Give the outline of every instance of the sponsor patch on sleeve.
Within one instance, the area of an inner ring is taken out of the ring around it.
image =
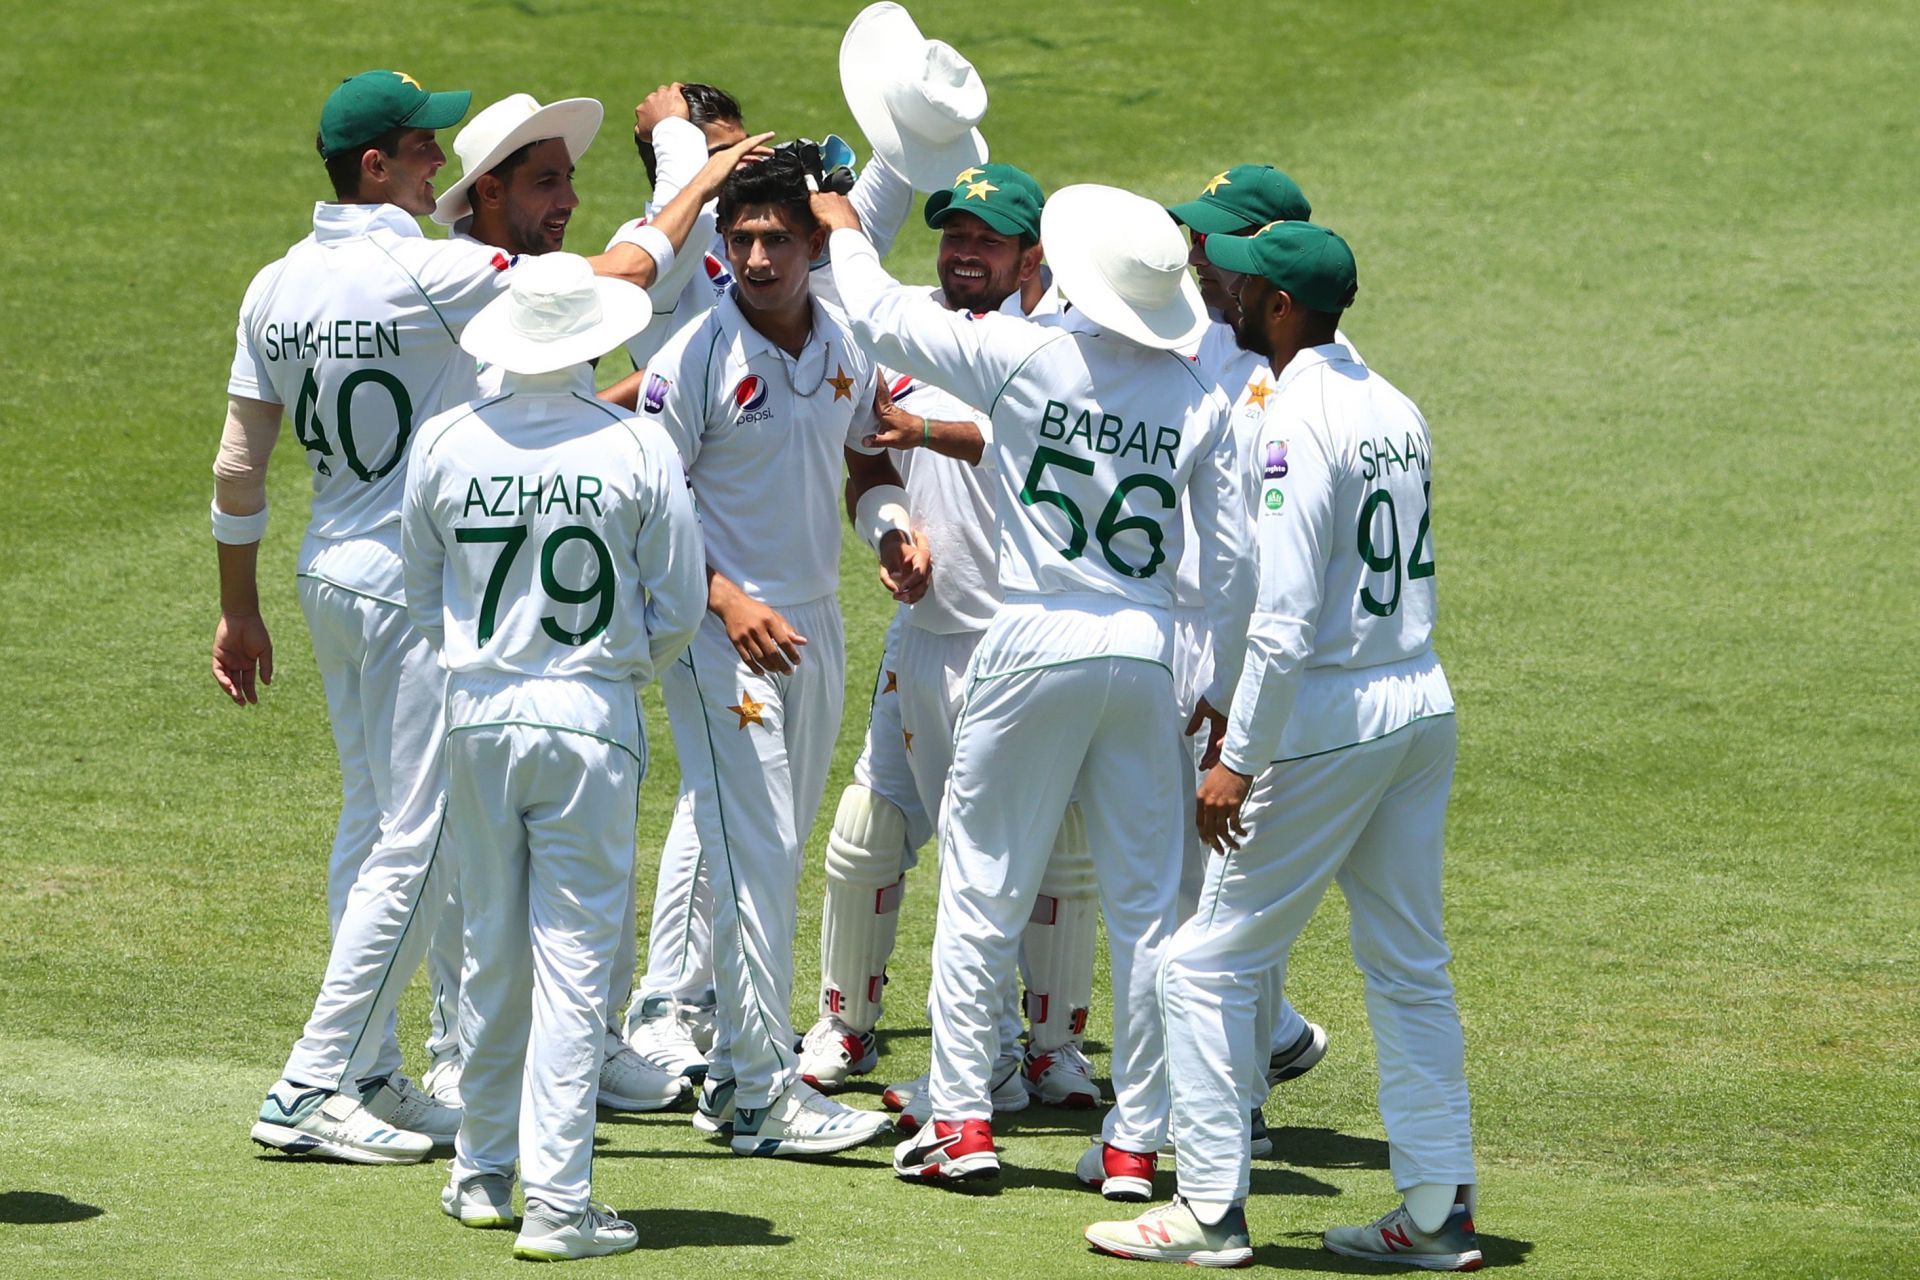
[[[517,255],[511,257],[497,250],[490,260],[490,264],[496,272],[505,272],[517,262]]]
[[[647,412],[657,414],[662,412],[670,384],[669,380],[658,374],[649,374],[643,393],[643,405]]]

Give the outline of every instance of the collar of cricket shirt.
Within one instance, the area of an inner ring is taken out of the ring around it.
[[[827,318],[817,297],[811,298],[812,326],[807,342],[798,356],[789,354],[751,324],[733,293],[730,289],[719,302],[726,322],[733,331],[736,352],[743,364],[756,355],[764,354],[780,363],[788,386],[797,396],[806,397],[818,390],[827,378],[831,342],[828,338]]]
[[[1275,379],[1275,392],[1283,390],[1296,378],[1309,370],[1336,360],[1352,362],[1352,352],[1342,343],[1336,341],[1300,350]]]
[[[339,240],[359,236],[378,229],[405,236],[425,237],[412,215],[392,204],[354,204],[330,202],[317,202],[314,209],[313,224],[316,237],[321,240]]]

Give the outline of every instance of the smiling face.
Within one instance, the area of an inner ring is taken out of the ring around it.
[[[564,140],[554,138],[535,142],[474,182],[473,195],[477,237],[493,244],[494,236],[482,234],[480,228],[495,229],[505,242],[502,247],[515,254],[539,254],[562,250],[566,227],[578,202],[572,181],[573,165]]]
[[[1191,232],[1191,246],[1187,261],[1193,271],[1203,303],[1218,321],[1232,326],[1238,323],[1239,310],[1235,295],[1240,277],[1235,273],[1226,271],[1211,262],[1204,253],[1205,233]]]
[[[433,177],[447,160],[432,130],[409,128],[400,131],[394,154],[388,155],[376,149],[364,152],[362,162],[368,176],[378,184],[380,198],[418,217],[431,213],[435,202]]]
[[[727,255],[743,308],[774,314],[785,314],[807,304],[810,264],[824,250],[826,235],[824,228],[804,229],[794,211],[780,204],[745,205],[734,212],[724,236]]]
[[[954,211],[943,220],[936,262],[937,277],[948,302],[954,309],[981,312],[997,310],[1038,268],[1042,254],[1039,245],[1022,251],[1018,237],[998,231],[975,214]]]

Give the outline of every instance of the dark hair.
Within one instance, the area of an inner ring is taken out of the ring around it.
[[[791,152],[777,152],[766,160],[744,164],[727,177],[718,198],[716,220],[720,231],[727,231],[745,209],[770,206],[784,210],[795,229],[809,235],[818,225],[811,208],[805,169],[799,156]]]
[[[682,95],[687,104],[690,120],[696,127],[714,121],[729,121],[743,125],[743,114],[739,103],[732,95],[717,87],[700,83],[686,83],[681,86]],[[651,141],[636,137],[636,144],[651,187],[657,183],[657,157]]]
[[[537,144],[538,140],[525,144],[501,159],[498,163],[486,172],[504,185],[510,184],[513,173],[528,159],[531,149]]]
[[[1040,243],[1037,236],[1031,233],[1021,232],[1017,238],[1017,245],[1019,252],[1023,254]]]
[[[389,158],[398,154],[400,137],[407,126],[397,126],[363,143],[346,148],[330,156],[326,155],[321,135],[316,134],[316,149],[320,152],[336,197],[343,202],[354,202],[358,200],[362,158],[367,150],[376,149]]]

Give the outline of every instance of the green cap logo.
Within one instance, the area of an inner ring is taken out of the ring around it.
[[[464,118],[471,100],[470,91],[431,93],[409,74],[390,70],[372,70],[347,78],[329,96],[323,108],[319,128],[321,153],[328,158],[354,147],[364,146],[391,129],[402,127],[437,129],[450,127]]]
[[[1041,188],[1031,176],[1011,165],[991,162],[983,166],[972,166],[957,173],[950,189],[933,192],[926,201],[923,215],[928,226],[938,228],[955,213],[972,213],[1002,235],[1039,235],[1041,210],[1046,199]]]
[[[1311,207],[1298,185],[1286,174],[1270,165],[1241,164],[1220,172],[1205,183],[1196,199],[1169,207],[1168,212],[1179,222],[1202,234],[1239,235],[1256,226],[1275,221],[1305,221],[1311,217]]]

